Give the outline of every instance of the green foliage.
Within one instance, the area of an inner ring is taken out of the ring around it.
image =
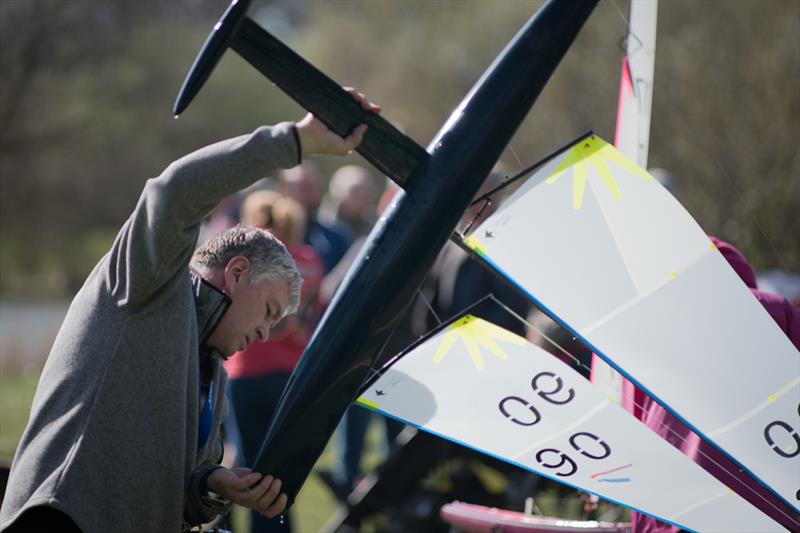
[[[76,292],[98,260],[109,250],[116,233],[117,229],[96,227],[87,229],[67,236],[60,227],[49,233],[37,234],[27,232],[0,231],[0,293],[6,296],[29,299],[39,299]]]
[[[800,232],[800,160],[797,141],[800,122],[800,3],[773,1],[662,2],[660,3],[650,163],[673,172],[682,202],[706,231],[738,245],[758,270],[777,267],[800,272],[800,250],[796,237]],[[385,107],[385,115],[401,124],[411,136],[424,145],[534,8],[525,2],[337,2],[335,10],[315,2],[306,25],[315,30],[301,32],[295,46],[336,79],[356,84]],[[617,44],[626,31],[627,3],[601,2],[538,100],[502,160],[513,171],[565,143],[588,128],[613,141],[621,52]],[[369,23],[353,25],[357,16]]]
[[[169,111],[180,84],[222,6],[215,2],[96,3],[37,0],[2,3],[0,25],[4,44],[0,51],[0,229],[3,238],[0,292],[27,292],[33,286],[70,294],[91,266],[85,253],[68,251],[92,232],[115,233],[135,204],[144,181],[183,153],[214,140],[303,114],[299,107],[231,51],[226,54],[201,93],[179,121]],[[800,5],[796,1],[710,1],[700,2],[664,1],[660,6],[650,164],[669,169],[675,175],[683,203],[706,231],[734,242],[759,269],[778,267],[800,272],[800,217],[800,162],[797,143],[800,134]],[[384,106],[384,114],[424,146],[475,81],[536,7],[525,1],[343,1],[255,2],[250,14],[338,82],[358,87]],[[549,83],[502,159],[513,172],[589,129],[612,140],[621,54],[618,43],[625,34],[626,2],[601,2]],[[323,170],[332,170],[341,160],[322,159]],[[63,282],[49,281],[59,269]]]
[[[800,249],[795,242],[800,230],[800,187],[797,137],[800,129],[800,6],[795,2],[710,2],[663,2],[660,9],[650,164],[672,170],[684,204],[705,230],[739,245],[758,270],[773,266],[800,271]],[[400,123],[412,137],[424,145],[533,8],[522,2],[443,2],[422,4],[413,2],[336,3],[336,9],[315,3],[307,24],[316,28],[296,43],[310,59],[339,80],[355,81],[368,94],[384,104],[386,116]],[[537,102],[503,159],[510,170],[533,161],[589,128],[612,140],[621,53],[616,45],[627,29],[620,13],[627,13],[627,5],[605,1],[599,5]],[[357,14],[370,22],[354,29],[352,22]]]

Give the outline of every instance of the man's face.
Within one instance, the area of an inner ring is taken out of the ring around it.
[[[243,349],[252,342],[265,342],[268,338],[270,329],[279,321],[288,305],[289,295],[289,288],[287,280],[283,278],[264,278],[252,285],[248,269],[242,272],[226,273],[224,290],[233,301],[208,341],[209,346],[217,349],[226,357]]]

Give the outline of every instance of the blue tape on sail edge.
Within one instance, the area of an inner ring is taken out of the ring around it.
[[[601,351],[571,327],[548,307],[543,304],[522,286],[518,283],[485,255],[476,253],[472,256],[478,258],[515,287],[562,327],[571,333],[613,368],[655,400],[669,413],[710,444],[729,459],[760,485],[790,507],[800,511],[800,507],[796,506],[773,489],[739,461],[700,431],[670,407],[662,400],[629,374],[619,367]]]
[[[514,461],[494,454],[466,443],[408,421],[384,411],[379,408],[374,408],[361,403],[355,403],[365,409],[371,410],[386,417],[414,427],[425,432],[467,448],[474,450],[486,455],[515,466],[584,492],[590,493],[604,500],[652,517],[658,520],[679,528],[696,533],[700,533],[688,527],[668,520],[653,514],[593,492],[585,488],[567,482],[561,479],[533,469],[520,463]]]

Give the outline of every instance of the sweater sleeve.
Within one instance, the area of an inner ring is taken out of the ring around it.
[[[219,468],[219,465],[211,464],[202,466],[192,473],[189,480],[189,484],[185,498],[184,515],[184,521],[191,526],[196,526],[201,524],[210,522],[218,516],[227,514],[230,511],[231,503],[213,502],[204,500],[201,495],[205,488],[203,482],[211,472]]]
[[[170,164],[159,177],[148,180],[135,209],[120,231],[107,258],[107,277],[108,289],[118,306],[134,307],[143,302],[165,285],[178,278],[184,273],[194,249],[202,220],[221,199],[249,185],[279,168],[289,168],[299,162],[299,148],[292,123],[287,122],[271,127],[261,127],[250,134],[219,142],[196,151]]]

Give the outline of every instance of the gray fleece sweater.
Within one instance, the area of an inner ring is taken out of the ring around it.
[[[299,161],[298,145],[289,122],[202,148],[171,164],[159,177],[147,181],[136,208],[119,233],[110,252],[100,260],[73,301],[42,372],[27,425],[13,462],[8,487],[0,514],[0,531],[5,530],[28,508],[45,504],[65,512],[86,533],[149,531],[171,533],[179,531],[183,520],[195,524],[213,517],[220,509],[205,506],[199,496],[199,478],[220,458],[219,427],[226,413],[225,394],[217,394],[211,435],[198,453],[199,383],[198,321],[188,268],[202,219],[222,198],[245,187],[278,168],[289,168]],[[214,361],[213,379],[215,390],[224,391],[225,375],[218,360]]]

